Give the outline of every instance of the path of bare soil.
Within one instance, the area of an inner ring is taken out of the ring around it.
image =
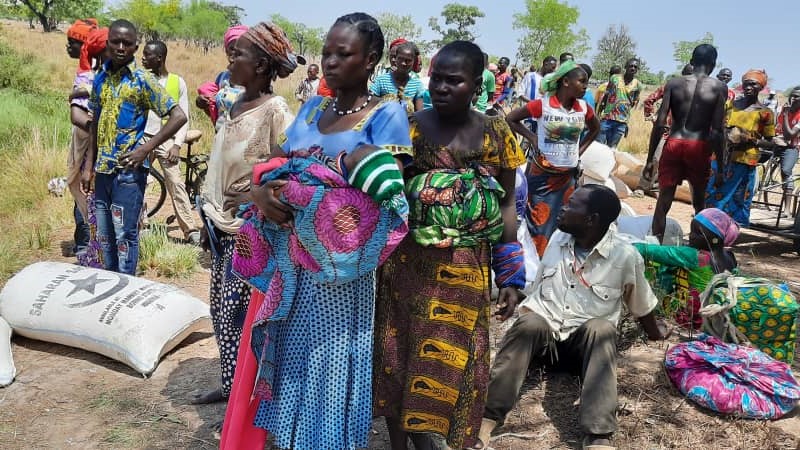
[[[11,386],[0,390],[0,449],[53,448],[96,448],[211,449],[218,446],[211,428],[224,414],[224,405],[196,406],[187,403],[193,393],[215,385],[219,377],[218,356],[211,328],[194,335],[166,356],[150,379],[144,379],[122,364],[85,351],[18,337],[13,338],[13,350],[18,373],[17,379]],[[661,365],[665,349],[679,340],[673,336],[668,343],[649,343],[631,338],[619,361],[620,429],[614,440],[620,449],[796,449],[800,443],[800,418],[796,415],[771,423],[722,418],[701,410],[683,400],[667,380]],[[519,403],[490,444],[497,449],[560,449],[579,448],[580,436],[576,421],[578,380],[568,374],[546,373],[536,370],[527,382]],[[746,230],[737,249],[737,256],[745,272],[789,280],[796,291],[800,277],[797,272],[799,257],[792,251],[791,242]],[[175,284],[207,302],[208,262],[205,258],[202,270],[186,280],[158,280]],[[376,421],[370,444],[373,449],[389,448],[382,421]],[[692,210],[686,205],[676,204],[671,214],[687,229]],[[651,213],[654,200],[646,198],[627,200],[640,214]],[[492,341],[496,347],[506,325],[494,324]],[[54,249],[52,260],[72,262]],[[65,229],[60,237],[66,242],[69,234]]]

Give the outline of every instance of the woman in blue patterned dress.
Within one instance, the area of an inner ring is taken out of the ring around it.
[[[319,284],[306,272],[299,272],[297,292],[286,320],[274,321],[256,319],[253,331],[253,348],[260,363],[255,395],[261,399],[254,424],[268,431],[276,448],[341,450],[367,447],[372,414],[372,355],[375,284],[374,271],[344,284]],[[322,64],[327,82],[336,93],[335,98],[313,97],[302,106],[294,123],[286,130],[280,154],[320,146],[325,156],[335,157],[342,152],[350,153],[361,144],[370,144],[399,152],[408,152],[410,145],[408,121],[404,107],[398,101],[382,100],[369,93],[367,83],[382,55],[384,38],[377,21],[368,14],[354,13],[339,18],[328,32],[323,50]],[[270,181],[260,187],[253,187],[254,201],[267,220],[287,226],[295,219],[289,213],[289,208],[278,200],[273,192],[286,181]],[[264,363],[263,344],[267,339],[271,343],[268,358],[273,363]]]

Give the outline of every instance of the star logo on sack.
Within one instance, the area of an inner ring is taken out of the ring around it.
[[[71,308],[80,308],[90,306],[103,301],[117,294],[129,284],[129,279],[125,276],[116,273],[104,271],[100,273],[93,273],[87,277],[82,279],[67,279],[74,287],[67,296],[68,299],[74,295],[86,298],[86,293],[91,296],[89,299],[75,303],[66,304]],[[97,287],[104,283],[113,281],[116,276],[116,284]],[[101,279],[101,275],[109,277]]]
[[[97,273],[93,273],[88,277],[84,279],[80,280],[67,280],[75,286],[67,296],[69,298],[74,294],[80,291],[85,291],[92,295],[94,295],[96,287],[98,283],[102,283],[107,281],[111,281],[111,279],[101,278],[100,280]]]

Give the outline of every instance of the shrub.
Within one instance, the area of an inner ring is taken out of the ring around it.
[[[173,278],[185,278],[194,273],[198,265],[199,250],[197,247],[180,244],[168,238],[167,225],[159,223],[151,223],[147,231],[140,235],[139,250],[139,268],[143,271],[153,270],[158,276]]]

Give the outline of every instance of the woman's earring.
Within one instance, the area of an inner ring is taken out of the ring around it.
[[[719,239],[717,238],[712,238],[712,244],[717,244],[719,243]]]

